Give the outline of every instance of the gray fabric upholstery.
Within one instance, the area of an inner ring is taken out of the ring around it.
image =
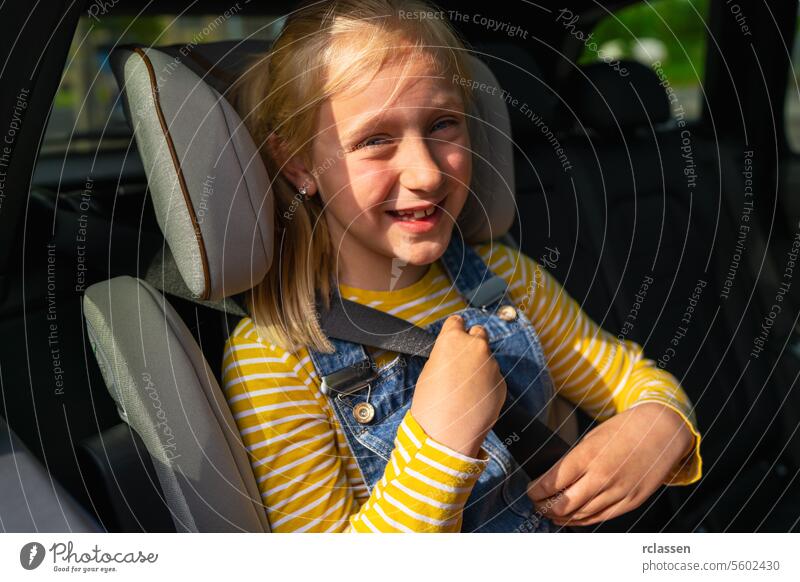
[[[476,243],[498,238],[507,233],[512,224],[516,210],[513,162],[513,146],[508,109],[502,97],[497,80],[486,64],[474,57],[470,57],[474,81],[498,88],[497,92],[475,91],[477,109],[470,112],[469,124],[473,153],[473,175],[470,195],[458,223],[466,241]]]
[[[171,295],[190,300],[197,304],[230,314],[242,317],[246,315],[245,309],[237,303],[230,296],[214,301],[197,300],[187,287],[178,269],[174,259],[168,247],[162,247],[149,264],[144,278],[146,282]]]
[[[129,277],[118,277],[92,286],[86,292],[83,302],[88,334],[105,381],[122,417],[138,434],[147,447],[178,531],[228,532],[233,531],[269,532],[266,514],[245,449],[219,385],[188,329],[161,294],[145,282]]]
[[[0,532],[35,532],[39,533],[86,532],[97,533],[105,530],[53,479],[45,468],[24,445],[0,416],[0,501]]]
[[[263,278],[272,261],[273,199],[267,174],[252,139],[230,104],[191,70],[163,52],[153,49],[125,50],[119,55],[129,113],[138,149],[147,174],[157,218],[184,281],[196,299],[215,300],[250,289]]]

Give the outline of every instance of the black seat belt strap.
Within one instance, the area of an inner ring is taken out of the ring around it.
[[[321,325],[323,330],[330,337],[396,352],[428,358],[436,338],[424,329],[395,316],[337,296],[332,300],[331,307],[327,312],[319,311],[322,315]]]

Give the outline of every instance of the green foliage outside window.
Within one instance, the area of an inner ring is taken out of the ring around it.
[[[614,54],[614,58],[639,60],[649,65],[656,60],[660,61],[664,73],[673,86],[697,85],[702,81],[705,62],[709,0],[658,0],[634,5],[606,15],[593,30],[593,39],[604,53]],[[597,54],[587,50],[578,61],[583,64],[597,60]]]

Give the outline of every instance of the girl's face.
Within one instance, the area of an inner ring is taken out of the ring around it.
[[[424,65],[414,64],[404,71],[400,65],[386,65],[364,91],[357,94],[331,98],[321,107],[317,134],[312,145],[313,168],[307,168],[313,183],[310,193],[317,187],[325,205],[325,215],[341,270],[352,280],[384,289],[380,280],[369,280],[363,273],[373,273],[384,280],[397,266],[430,264],[441,256],[450,240],[455,221],[466,202],[471,175],[471,151],[462,98],[455,84],[435,74]]]

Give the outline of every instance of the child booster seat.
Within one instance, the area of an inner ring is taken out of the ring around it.
[[[161,291],[239,316],[245,312],[232,298],[261,282],[273,262],[273,202],[270,179],[252,139],[235,110],[223,96],[250,61],[247,57],[266,52],[269,44],[259,41],[228,41],[201,45],[164,47],[124,46],[112,52],[112,68],[123,92],[123,103],[144,165],[154,208],[166,244],[143,280],[123,275],[88,287],[83,302],[88,335],[104,379],[120,415],[146,447],[176,531],[270,531],[247,454],[219,385],[195,339]],[[500,92],[477,91],[475,110],[468,113],[473,152],[473,183],[481,183],[480,191],[472,193],[458,224],[466,242],[475,243],[507,235],[515,214],[513,150],[508,113]],[[470,55],[475,81],[498,87],[497,81],[485,63]]]

